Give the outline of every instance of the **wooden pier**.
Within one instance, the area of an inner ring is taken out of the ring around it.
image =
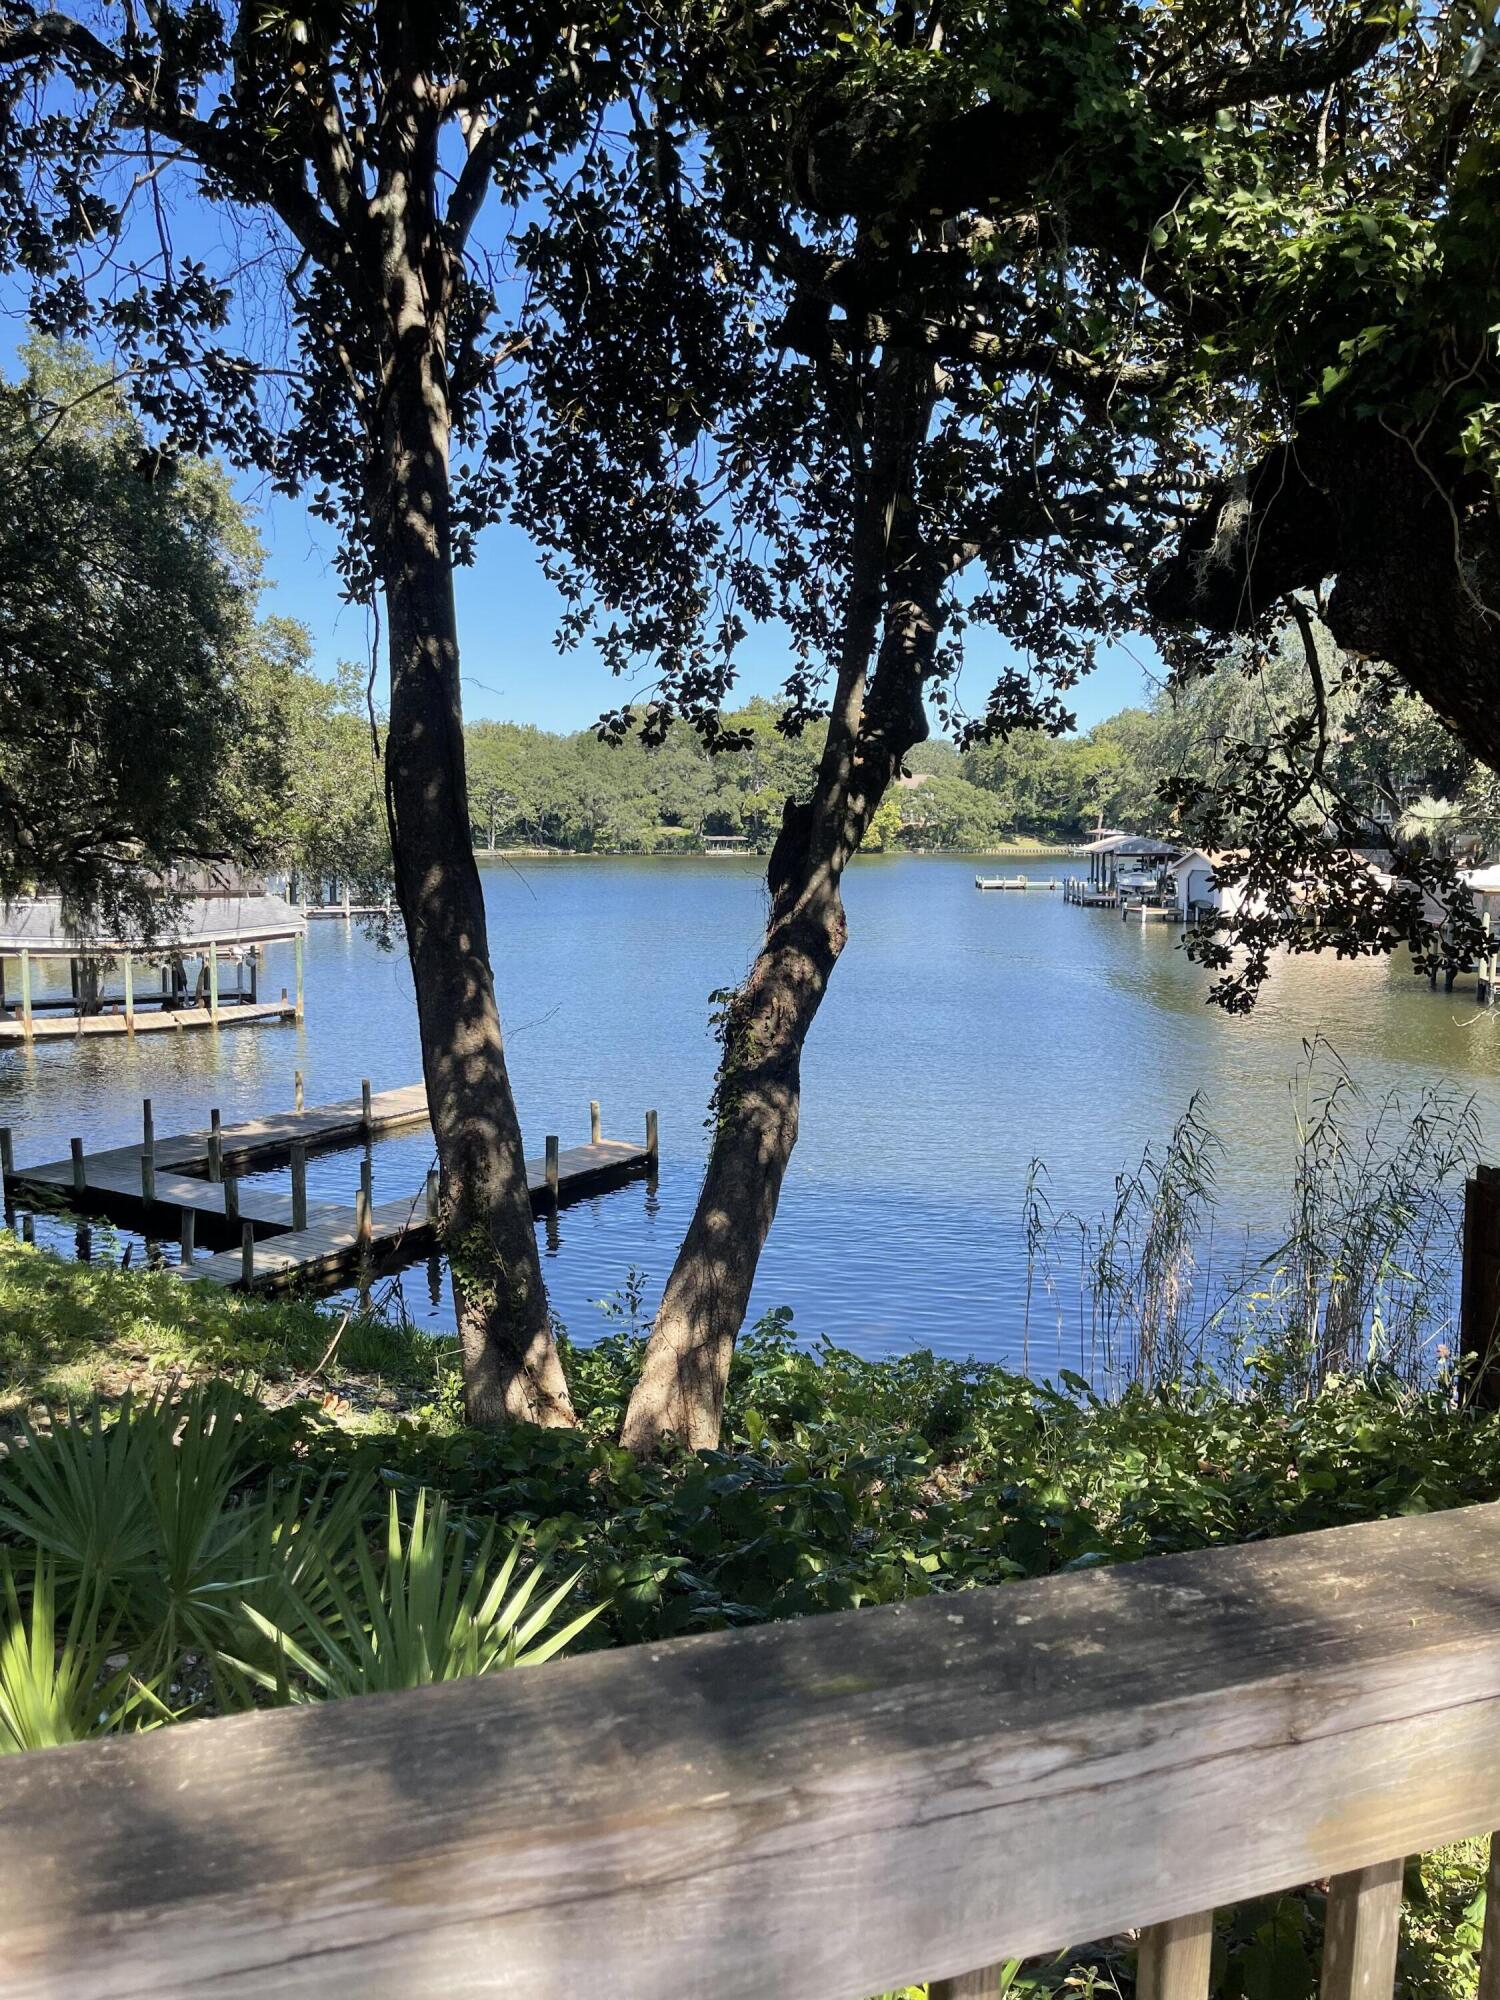
[[[1029,890],[1054,891],[1061,886],[1056,878],[1028,878],[1024,876],[1006,877],[985,877],[975,874],[975,888],[982,891],[1025,891]]]
[[[362,1263],[377,1264],[427,1252],[435,1239],[435,1175],[414,1194],[374,1204],[367,1169],[353,1206],[307,1200],[304,1169],[308,1154],[364,1146],[378,1136],[428,1122],[427,1098],[422,1084],[373,1093],[366,1083],[359,1098],[270,1114],[235,1125],[221,1125],[215,1112],[207,1129],[155,1138],[150,1100],[144,1100],[141,1142],[90,1152],[75,1138],[69,1158],[23,1167],[13,1166],[11,1133],[0,1129],[0,1176],[9,1190],[60,1196],[82,1213],[99,1213],[181,1243],[177,1274],[233,1287],[274,1290],[333,1282]],[[657,1156],[657,1115],[648,1112],[644,1146],[603,1138],[595,1103],[589,1143],[564,1149],[549,1134],[543,1158],[525,1163],[533,1210],[538,1214],[654,1170]],[[287,1161],[293,1169],[290,1192],[239,1188],[240,1175]],[[194,1248],[200,1222],[204,1237],[233,1245],[201,1259]]]
[[[1071,877],[1065,880],[1063,886],[1064,901],[1082,907],[1113,908],[1118,906],[1119,898],[1117,889],[1098,887],[1079,878]]]
[[[38,1008],[32,1015],[29,1028],[22,1018],[0,1018],[0,1047],[20,1045],[28,1042],[65,1040],[86,1037],[179,1031],[297,1020],[297,1004],[284,992],[274,1001],[251,1001],[225,997],[216,1010],[206,1006],[181,1006],[172,1009],[117,1011],[88,1015],[72,1013],[49,1019]]]

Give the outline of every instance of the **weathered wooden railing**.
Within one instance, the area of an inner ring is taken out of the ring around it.
[[[1213,1908],[1331,1876],[1324,1995],[1385,2000],[1392,1988],[1403,1856],[1500,1826],[1500,1507],[1482,1507],[613,1653],[395,1697],[236,1718],[0,1762],[0,1992],[7,1996],[350,1996],[350,2000],[446,2000],[483,1995],[853,1999],[923,1976],[948,2000],[997,1990],[980,1966],[1141,1926],[1148,2000],[1203,2000]],[[1482,2000],[1500,1996],[1500,1892],[1491,1897]]]

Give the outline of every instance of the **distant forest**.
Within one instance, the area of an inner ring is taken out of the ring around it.
[[[1208,778],[1249,742],[1280,742],[1286,720],[1307,702],[1306,668],[1298,647],[1289,645],[1244,673],[1229,673],[1157,694],[1149,707],[1127,708],[1083,733],[1055,738],[1034,732],[964,748],[935,737],[908,753],[905,777],[884,800],[864,845],[871,850],[993,851],[1011,844],[1073,844],[1100,822],[1127,831],[1179,831],[1169,794],[1185,773]],[[822,724],[785,736],[775,704],[754,699],[723,719],[745,746],[711,755],[697,734],[679,722],[658,748],[631,737],[615,748],[589,729],[561,735],[506,721],[465,726],[470,820],[477,847],[583,853],[694,852],[707,835],[738,835],[757,851],[770,847],[787,797],[807,797],[823,744]],[[382,895],[390,867],[382,788],[362,675],[350,665],[330,684],[310,671],[305,634],[274,619],[257,628],[255,696],[296,754],[262,825],[282,863],[309,882],[347,881],[361,894]],[[1443,844],[1472,835],[1490,852],[1500,848],[1500,780],[1472,759],[1420,701],[1407,694],[1355,700],[1337,692],[1329,704],[1328,769],[1378,840],[1390,829]]]
[[[484,722],[466,728],[471,817],[478,845],[650,853],[695,847],[704,835],[740,835],[758,848],[770,845],[788,796],[807,796],[822,748],[823,730],[816,723],[791,740],[778,731],[776,707],[754,700],[724,720],[748,736],[747,748],[710,755],[693,731],[676,724],[663,745],[647,749],[635,738],[613,748],[588,730],[562,736],[515,724]],[[933,739],[908,757],[909,779],[886,799],[866,846],[983,849],[1018,839],[1070,842],[1104,815],[1147,812],[1139,745],[1152,720],[1145,711],[1128,710],[1081,736],[1059,739],[1031,735],[962,752],[949,742]]]
[[[1184,773],[1207,778],[1239,745],[1279,740],[1286,721],[1309,700],[1307,667],[1295,641],[1243,673],[1233,672],[1157,694],[1149,707],[1127,708],[1080,734],[1058,737],[1029,732],[963,749],[935,737],[907,754],[907,778],[889,793],[872,825],[866,847],[982,851],[1015,842],[1074,843],[1100,822],[1127,831],[1164,831],[1173,818],[1165,794]],[[748,741],[745,749],[710,755],[694,732],[678,723],[658,749],[633,738],[614,748],[588,730],[562,736],[511,723],[481,722],[466,728],[470,810],[477,845],[655,853],[695,846],[705,834],[741,835],[758,848],[773,840],[785,799],[809,794],[824,735],[818,723],[791,740],[777,728],[778,708],[757,699],[724,720]],[[1414,696],[1383,694],[1331,702],[1328,762],[1341,794],[1365,815],[1373,836],[1390,827],[1440,840],[1466,830],[1492,846],[1500,815],[1495,781]],[[1330,641],[1329,684],[1336,681]]]

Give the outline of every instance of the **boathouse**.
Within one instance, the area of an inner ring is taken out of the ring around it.
[[[244,1024],[302,1017],[304,917],[289,903],[255,883],[215,886],[213,893],[180,893],[158,941],[147,945],[70,924],[60,898],[40,896],[0,905],[0,1046],[60,1037]],[[263,999],[259,980],[266,946],[289,941],[294,947],[295,986]]]

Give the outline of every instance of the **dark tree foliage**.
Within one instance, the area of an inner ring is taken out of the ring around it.
[[[350,596],[382,614],[391,678],[384,784],[395,883],[413,968],[427,1089],[442,1172],[442,1225],[455,1276],[470,1415],[476,1420],[573,1421],[547,1311],[489,958],[484,906],[468,828],[453,572],[506,492],[506,459],[483,449],[505,347],[492,327],[497,270],[475,226],[489,199],[523,200],[543,166],[588,136],[630,40],[623,17],[545,0],[311,0],[297,8],[256,0],[142,0],[118,10],[0,2],[0,267],[24,285],[38,327],[110,343],[140,407],[177,451],[217,451],[308,500],[339,531],[341,571]],[[176,248],[169,189],[179,181],[219,225],[200,256]]]
[[[615,669],[648,678],[652,694],[603,718],[607,735],[638,727],[653,740],[681,713],[724,748],[721,714],[747,628],[776,619],[789,638],[783,729],[825,718],[827,733],[811,795],[788,801],[768,870],[770,922],[749,978],[724,1004],[713,1152],[699,1206],[671,1278],[625,1438],[645,1446],[669,1429],[700,1444],[715,1438],[729,1355],[797,1131],[801,1050],[846,937],[839,879],[934,706],[970,742],[1068,727],[1067,692],[1133,611],[1132,584],[1207,471],[1204,439],[1229,416],[1234,392],[1199,365],[1177,287],[1154,281],[1163,218],[1263,147],[1273,152],[1306,124],[1317,95],[1379,50],[1388,29],[1359,10],[1151,10],[1102,5],[860,9],[779,8],[762,35],[723,36],[712,13],[686,12],[674,91],[561,188],[521,254],[533,278],[531,409],[518,507],[576,602],[570,633],[595,628]],[[1001,672],[975,717],[960,709],[954,678],[974,627],[999,636],[1019,664]]]
[[[1218,441],[1219,480],[1150,585],[1149,601],[1181,678],[1214,671],[1230,651],[1253,654],[1288,613],[1319,616],[1344,652],[1343,675],[1373,707],[1415,690],[1472,754],[1493,768],[1500,759],[1500,486],[1500,374],[1494,341],[1500,272],[1497,29],[1482,10],[1419,7],[1404,16],[1387,58],[1327,94],[1302,150],[1253,192],[1214,186],[1173,217],[1162,263],[1175,275],[1208,372],[1249,392]],[[1245,850],[1241,869],[1260,894],[1255,917],[1196,941],[1231,1006],[1250,1004],[1276,944],[1325,943],[1344,953],[1385,951],[1404,940],[1425,957],[1463,964],[1478,946],[1469,901],[1421,839],[1401,848],[1395,886],[1382,893],[1338,859],[1357,814],[1328,782],[1328,688],[1319,687],[1272,758],[1248,746],[1227,786],[1183,788],[1178,802],[1186,819],[1216,842]],[[1290,808],[1316,795],[1324,802],[1316,825]],[[1321,925],[1309,930],[1305,910],[1311,885]]]
[[[0,387],[0,852],[0,896],[36,889],[58,892],[77,915],[145,936],[163,913],[162,885],[176,863],[256,858],[265,847],[264,804],[286,777],[275,717],[258,701],[254,615],[259,549],[217,471],[153,451],[109,377],[75,357],[37,348],[25,379]]]

